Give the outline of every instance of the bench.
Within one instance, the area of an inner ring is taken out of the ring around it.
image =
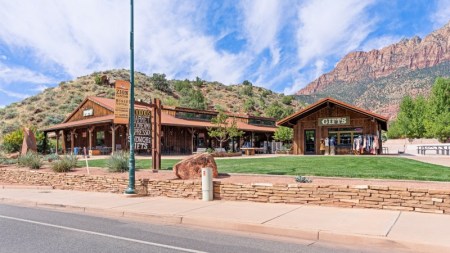
[[[223,148],[215,148],[215,152],[218,153],[224,153],[227,151]]]
[[[434,145],[421,145],[417,146],[417,153],[420,154],[425,155],[427,150],[436,150],[436,154],[438,154],[441,152],[442,155],[450,155],[450,145],[440,145],[436,144]]]

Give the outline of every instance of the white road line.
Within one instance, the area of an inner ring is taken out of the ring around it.
[[[122,240],[132,242],[148,245],[164,248],[176,250],[185,252],[198,253],[206,253],[208,252],[190,249],[179,247],[163,244],[156,243],[140,240],[129,238],[118,236],[102,233],[91,231],[63,226],[56,225],[47,223],[30,220],[18,218],[7,216],[0,215],[0,218],[12,220],[29,223],[44,226],[73,231],[83,233],[100,236],[110,238]]]

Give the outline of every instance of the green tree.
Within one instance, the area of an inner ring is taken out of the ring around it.
[[[151,78],[153,85],[154,88],[161,91],[169,91],[170,89],[168,81],[166,80],[166,76],[167,75],[163,74],[154,73],[152,77]]]
[[[289,95],[287,96],[283,96],[282,101],[282,103],[286,105],[290,105],[294,99],[294,96],[293,95]]]
[[[252,97],[250,96],[253,96],[253,84],[247,80],[246,79],[243,83],[243,85],[241,89],[242,89],[242,94]]]
[[[292,141],[293,137],[293,129],[291,128],[281,126],[279,127],[278,127],[274,134],[274,139],[277,141],[287,142],[289,143]]]
[[[398,121],[391,121],[389,125],[388,131],[387,133],[387,137],[390,139],[395,139],[404,137],[401,130],[398,125],[397,122]]]
[[[200,90],[196,90],[190,89],[185,93],[184,93],[180,100],[180,104],[181,106],[194,109],[205,110],[207,106],[206,98],[203,95]]]
[[[265,114],[269,117],[275,118],[275,119],[279,120],[286,117],[294,112],[293,108],[291,107],[285,107],[278,102],[276,101],[271,104],[265,109]]]
[[[211,137],[216,138],[219,142],[219,143],[221,149],[224,142],[236,137],[243,136],[244,132],[238,129],[237,126],[237,122],[235,118],[234,118],[230,121],[228,116],[223,112],[219,112],[219,113],[216,117],[212,118],[211,123],[215,126],[208,128],[208,135]]]
[[[396,123],[399,129],[402,134],[402,136],[409,138],[415,138],[415,132],[413,126],[414,117],[415,109],[414,100],[409,96],[405,96],[401,102],[399,112],[397,116],[397,123]]]
[[[437,138],[441,141],[447,140],[450,136],[450,79],[437,78],[434,85],[429,99],[428,108],[424,122],[425,126],[427,130],[427,135],[433,137]]]

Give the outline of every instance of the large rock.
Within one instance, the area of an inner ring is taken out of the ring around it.
[[[190,179],[201,178],[201,169],[208,167],[212,168],[213,177],[218,177],[218,172],[216,163],[213,156],[207,153],[200,153],[202,154],[197,154],[186,158],[174,165],[173,170],[176,176],[181,179]]]
[[[21,153],[23,155],[27,153],[29,151],[37,152],[37,148],[36,141],[34,134],[30,129],[24,127],[23,132],[24,137],[23,141]]]

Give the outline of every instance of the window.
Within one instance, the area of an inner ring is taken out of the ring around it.
[[[360,135],[362,135],[362,128],[330,128],[328,133],[328,137],[331,138],[331,137],[335,137],[337,144],[337,145],[350,146],[352,145],[354,138],[356,138]]]
[[[260,119],[250,118],[249,120],[249,124],[255,125],[270,126],[275,126],[275,121],[269,120]]]
[[[96,146],[104,146],[105,144],[105,132],[103,131],[97,131],[96,134]]]
[[[193,120],[207,121],[211,121],[212,118],[216,116],[211,114],[207,114],[188,112],[181,112],[177,111],[175,115],[176,118],[188,119]]]

